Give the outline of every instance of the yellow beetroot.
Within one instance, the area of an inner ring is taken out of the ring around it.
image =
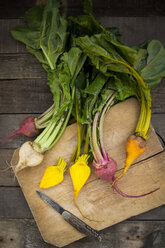
[[[124,168],[122,172],[115,180],[116,181],[124,175],[130,167],[131,165],[134,161],[136,159],[146,150],[146,140],[140,136],[132,135],[127,139],[126,146],[126,157],[125,164]]]
[[[74,190],[74,202],[75,202],[79,193],[81,189],[84,185],[90,175],[91,169],[90,171],[90,167],[87,164],[87,163],[89,156],[90,155],[85,154],[81,156],[80,156],[76,162],[76,163],[71,166],[70,169],[70,174],[72,179]]]
[[[64,177],[64,171],[65,173],[67,163],[61,158],[59,158],[58,163],[58,164],[54,166],[55,165],[47,167],[40,183],[40,188],[48,188],[56,185],[62,182]]]

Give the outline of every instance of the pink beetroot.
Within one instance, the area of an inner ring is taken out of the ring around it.
[[[37,136],[40,132],[37,128],[36,130],[35,121],[34,122],[35,118],[36,117],[31,116],[26,118],[25,118],[22,123],[20,129],[18,131],[28,137],[33,137]]]
[[[34,119],[36,119],[32,116],[25,118],[22,122],[21,127],[16,131],[7,137],[4,138],[0,140],[1,141],[3,141],[7,140],[12,137],[20,133],[21,133],[28,137],[34,137],[38,135],[40,131],[37,129],[36,128]]]
[[[21,133],[28,137],[33,137],[37,136],[40,132],[40,130],[45,128],[48,124],[53,115],[54,111],[54,103],[51,107],[46,110],[46,111],[36,118],[32,116],[28,117],[27,117],[23,120],[20,128],[16,131],[7,137],[4,138],[0,140],[0,142],[3,141],[7,140],[16,135]]]
[[[100,163],[100,166],[98,166],[94,160],[93,164],[95,168],[95,173],[98,177],[108,181],[112,184],[114,180],[114,176],[117,168],[117,163],[112,159],[108,159],[110,160],[105,160]]]

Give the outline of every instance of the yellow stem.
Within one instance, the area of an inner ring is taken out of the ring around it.
[[[139,134],[141,133],[142,128],[144,124],[145,116],[146,118],[146,108],[144,95],[141,91],[141,106],[140,113],[138,121],[135,132]]]
[[[77,121],[78,135],[78,142],[76,159],[77,160],[80,154],[81,146],[81,134],[80,127],[78,119],[78,107],[77,98],[76,100],[76,117]]]
[[[133,75],[136,79],[138,83],[140,90],[142,101],[143,101],[142,104],[141,111],[139,119],[140,117],[140,119],[137,125],[137,129],[140,133],[141,132],[141,128],[143,129],[145,133],[144,135],[146,138],[146,134],[148,130],[148,126],[150,121],[150,109],[151,107],[147,99],[146,99],[145,98],[145,95],[143,91],[143,88],[146,89],[147,89],[147,87],[145,83],[141,77],[136,71],[135,69],[125,62],[111,58],[111,57],[104,55],[106,54],[100,54],[104,57],[115,62],[116,63],[122,64],[126,66],[131,72],[132,70]],[[146,105],[147,104],[147,108],[146,110]],[[97,53],[96,51],[93,52]],[[145,100],[147,101],[146,102],[145,104]],[[144,87],[142,88],[140,87]],[[149,110],[149,114],[148,112]],[[149,107],[148,105],[149,104]]]
[[[84,150],[84,154],[88,154],[89,142],[89,133],[87,128],[87,131],[86,138]]]
[[[142,102],[141,103],[141,109],[139,119],[137,124],[136,131],[134,132],[138,132],[143,138],[147,139],[147,135],[150,124],[151,114],[151,102],[146,99],[145,100],[145,95],[141,86],[145,89],[147,89],[147,87],[140,75],[137,73],[135,69],[128,64],[122,61],[117,60],[110,58],[113,61],[124,65],[132,71],[135,78],[136,78],[139,85],[141,97]],[[106,56],[104,56],[108,58],[110,57]],[[147,108],[146,106],[147,104]]]
[[[148,139],[148,134],[147,136],[150,125],[151,117],[151,104],[148,104],[147,109],[147,116],[146,114],[145,122],[142,129],[143,134],[143,138],[146,139]]]

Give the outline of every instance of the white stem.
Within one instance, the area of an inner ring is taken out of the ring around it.
[[[108,109],[108,106],[109,108],[112,102],[115,97],[115,92],[113,92],[110,97],[103,110],[100,118],[99,129],[99,134],[100,142],[102,153],[105,159],[107,159],[107,155],[104,144],[103,139],[103,123],[105,114]]]
[[[97,140],[97,123],[99,115],[99,113],[98,111],[95,115],[93,123],[92,133],[92,137],[93,149],[94,149],[93,154],[98,163],[99,163],[104,160],[99,147]]]

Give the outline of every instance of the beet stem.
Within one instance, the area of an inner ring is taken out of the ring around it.
[[[104,160],[99,146],[97,140],[97,125],[99,114],[99,112],[96,112],[93,123],[92,132],[92,136],[93,150],[94,148],[93,153],[95,160],[96,158],[97,163],[101,163],[99,162]]]
[[[101,114],[99,125],[99,135],[101,150],[103,156],[105,160],[109,160],[108,155],[105,148],[103,140],[103,123],[105,115],[105,114],[107,111],[110,106],[111,108],[112,103],[113,105],[113,100],[115,97],[116,93],[113,91],[110,95],[105,106],[104,107],[104,108]]]

